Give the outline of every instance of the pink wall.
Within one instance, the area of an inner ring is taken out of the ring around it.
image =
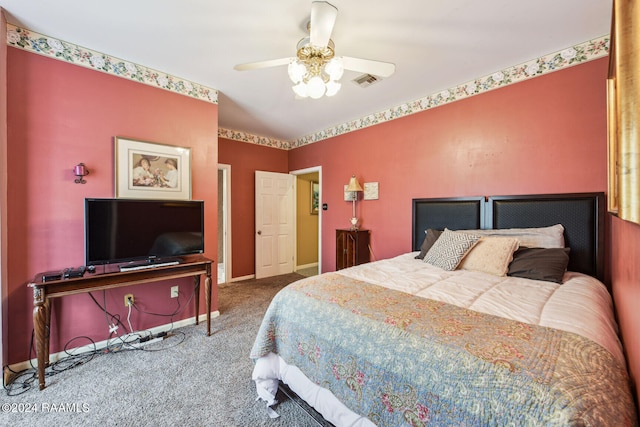
[[[8,80],[8,207],[9,237],[8,270],[9,364],[28,360],[32,323],[32,293],[25,284],[38,272],[82,265],[84,261],[83,236],[83,198],[88,197],[114,197],[114,160],[113,137],[117,135],[148,141],[190,147],[192,158],[192,198],[205,200],[206,256],[215,259],[217,254],[217,127],[219,106],[9,47],[7,54]],[[72,337],[87,335],[99,342],[109,336],[104,314],[85,293],[54,300],[52,315],[51,351],[60,351]],[[137,305],[146,310],[158,313],[172,313],[176,307],[176,300],[170,298],[170,285],[180,284],[181,302],[185,303],[193,286],[190,278],[178,282],[150,284],[106,291],[107,308],[110,312],[127,318],[122,295],[133,291]],[[137,330],[167,323],[167,319],[134,312],[131,319]],[[74,184],[72,167],[83,161],[91,172],[85,185]],[[194,308],[190,306],[172,320],[194,316]],[[95,297],[102,303],[102,292],[96,292]],[[213,300],[213,310],[217,309],[217,293]]]
[[[640,335],[638,331],[640,327],[640,311],[638,305],[640,298],[640,225],[618,219],[617,217],[613,217],[611,231],[612,246],[610,259],[613,291],[618,319],[623,339],[629,370],[636,393],[640,383]],[[640,397],[636,394],[638,407],[640,407]]]
[[[255,203],[255,170],[271,172],[288,173],[288,151],[220,138],[218,147],[219,163],[231,165],[231,192],[232,240],[232,277],[235,278],[253,275],[255,271],[255,223],[254,219]]]
[[[7,150],[7,126],[6,122],[7,106],[7,95],[6,91],[7,83],[7,68],[5,59],[7,51],[6,37],[7,25],[5,11],[0,7],[0,59],[0,82],[0,252],[2,259],[0,259],[0,303],[2,306],[0,324],[0,332],[1,336],[0,351],[2,366],[5,366],[8,362],[8,284],[6,268],[7,262],[7,239],[6,210],[7,202],[6,198],[7,186],[7,180],[6,171],[8,162],[6,154]]]
[[[379,182],[379,200],[358,201],[358,212],[362,228],[371,229],[371,246],[377,258],[385,258],[411,250],[411,198],[426,197],[605,191],[607,182],[606,149],[605,79],[607,70],[607,59],[601,59],[399,119],[292,150],[289,156],[289,168],[293,170],[322,165],[322,203],[328,203],[328,210],[322,212],[323,232],[322,258],[323,272],[335,269],[335,228],[348,227],[352,204],[343,200],[343,186],[354,173],[360,182]]]

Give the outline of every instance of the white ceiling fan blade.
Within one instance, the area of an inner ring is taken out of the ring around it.
[[[249,63],[239,64],[234,66],[234,69],[239,71],[252,70],[272,67],[284,65],[288,65],[293,58],[282,58],[278,59],[268,60]]]
[[[342,56],[342,60],[344,69],[365,73],[380,77],[390,77],[395,71],[395,64],[386,62],[349,57]]]
[[[329,3],[324,1],[314,1],[311,6],[310,29],[310,42],[313,46],[322,48],[327,46],[337,17],[337,8]]]

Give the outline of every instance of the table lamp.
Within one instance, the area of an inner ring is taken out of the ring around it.
[[[352,218],[350,219],[351,225],[351,230],[358,230],[358,219],[356,216],[356,203],[358,195],[357,192],[362,192],[363,190],[356,178],[353,174],[348,185],[346,191],[354,193],[352,199]]]

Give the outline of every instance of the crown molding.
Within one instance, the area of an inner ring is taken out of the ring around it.
[[[218,104],[218,91],[190,81],[137,64],[51,37],[46,36],[11,24],[7,24],[7,45],[59,60],[148,85],[215,104]]]

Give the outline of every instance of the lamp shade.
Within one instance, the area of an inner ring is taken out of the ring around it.
[[[356,178],[355,175],[351,175],[353,176],[351,177],[347,188],[346,191],[352,192],[357,191],[363,191],[362,187],[361,187]]]

